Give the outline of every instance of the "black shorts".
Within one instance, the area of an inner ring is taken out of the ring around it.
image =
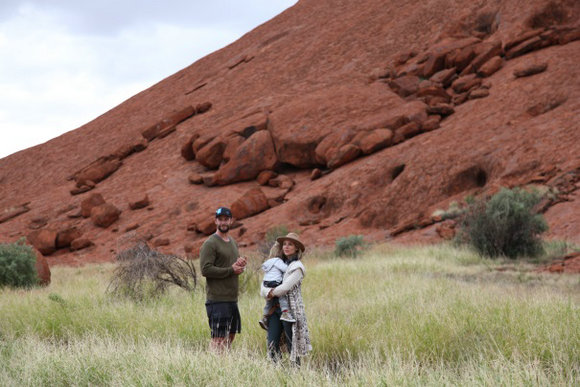
[[[205,304],[212,338],[219,337],[225,337],[230,334],[241,333],[241,318],[238,307],[237,302],[220,302],[206,301]]]

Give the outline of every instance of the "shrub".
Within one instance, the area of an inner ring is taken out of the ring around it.
[[[193,291],[197,284],[196,270],[192,261],[188,261],[174,255],[165,255],[153,250],[144,242],[139,242],[133,247],[119,253],[116,258],[118,265],[115,270],[107,291],[115,295],[126,296],[138,301],[162,295],[170,285],[175,285],[189,291]]]
[[[536,256],[543,251],[540,234],[548,229],[547,224],[542,215],[537,213],[534,208],[541,200],[541,196],[536,192],[528,192],[518,188],[513,189],[503,189],[487,201],[483,200],[475,200],[471,202],[467,211],[463,217],[460,226],[459,241],[473,246],[481,255],[491,257],[506,256],[513,259],[519,256]]]
[[[24,243],[23,238],[16,243],[0,244],[0,287],[6,286],[15,287],[30,287],[38,284],[38,280],[37,272],[35,267],[36,261],[36,256],[32,248]]]
[[[286,225],[280,225],[271,228],[267,230],[263,242],[259,244],[258,250],[260,254],[264,257],[268,257],[270,250],[278,237],[287,235],[289,233],[288,229]]]
[[[340,257],[345,256],[354,258],[358,256],[358,254],[365,246],[362,235],[349,235],[351,236],[341,238],[336,241],[335,255]]]

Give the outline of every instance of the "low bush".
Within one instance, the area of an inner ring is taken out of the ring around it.
[[[37,285],[38,281],[37,271],[35,265],[36,261],[36,257],[32,248],[24,243],[24,239],[14,243],[0,244],[0,287],[6,286],[13,287],[29,287]]]
[[[529,192],[519,188],[511,189],[504,188],[488,200],[478,199],[470,202],[468,209],[462,218],[458,235],[459,242],[469,244],[483,256],[492,257],[505,256],[513,259],[522,256],[534,257],[543,252],[542,243],[539,235],[548,229],[547,223],[541,214],[536,212],[535,207],[541,199],[541,195],[536,192]]]
[[[351,236],[341,238],[336,241],[335,255],[341,257],[345,256],[354,258],[358,256],[359,252],[365,247],[365,243],[362,235],[349,235]]]
[[[115,270],[111,281],[108,287],[108,292],[116,295],[125,296],[140,301],[162,295],[170,285],[175,285],[189,291],[193,291],[197,283],[197,276],[195,267],[192,261],[185,260],[175,255],[165,255],[153,250],[144,242],[140,242],[133,247],[119,253],[116,258],[118,265]]]

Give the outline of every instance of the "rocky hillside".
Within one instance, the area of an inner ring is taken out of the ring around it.
[[[149,88],[87,124],[50,141],[0,160],[0,241],[12,241],[25,236],[47,256],[49,264],[73,264],[111,260],[115,252],[139,239],[148,240],[161,251],[195,255],[202,241],[212,232],[212,213],[219,205],[231,206],[238,221],[232,233],[246,251],[257,248],[267,230],[279,224],[300,232],[308,246],[333,244],[338,237],[364,233],[370,240],[435,241],[453,234],[453,223],[432,215],[469,195],[490,195],[502,187],[534,185],[549,193],[542,206],[551,228],[549,237],[580,242],[580,3],[575,0],[546,1],[534,0],[474,1],[460,0],[393,1],[377,0],[300,0],[295,6],[236,41]]]

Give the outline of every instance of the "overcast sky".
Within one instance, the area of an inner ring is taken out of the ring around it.
[[[0,158],[51,139],[85,124],[132,96],[207,55],[225,46],[295,4],[298,0],[162,0],[0,0]]]

